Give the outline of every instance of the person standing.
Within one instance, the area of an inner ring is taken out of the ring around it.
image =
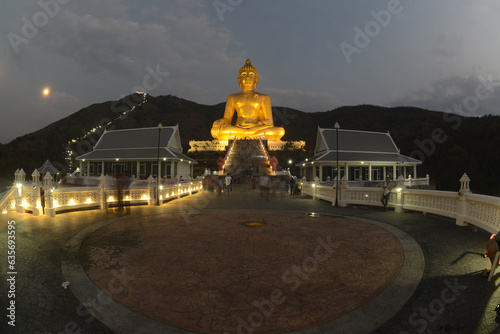
[[[387,207],[388,203],[392,188],[390,185],[389,178],[386,178],[386,181],[384,182],[383,189],[383,193],[381,199],[381,201],[383,205],[385,210],[387,210]]]
[[[232,190],[232,178],[230,174],[228,173],[226,177],[225,178],[225,183],[227,194],[230,194]]]

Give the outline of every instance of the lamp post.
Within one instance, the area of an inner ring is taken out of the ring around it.
[[[160,205],[159,200],[159,187],[160,167],[160,159],[159,159],[161,131],[163,126],[162,126],[161,122],[157,125],[159,132],[158,131],[158,136],[157,155],[157,178],[156,197],[156,205],[158,206]]]
[[[336,166],[337,170],[336,185],[336,192],[335,203],[335,207],[338,207],[338,195],[339,179],[340,175],[339,168],[339,142],[338,131],[340,127],[339,123],[337,121],[334,126],[334,127],[336,131]]]

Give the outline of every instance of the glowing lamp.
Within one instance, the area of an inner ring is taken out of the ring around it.
[[[91,198],[87,198],[85,203],[89,204],[93,203],[92,202]]]

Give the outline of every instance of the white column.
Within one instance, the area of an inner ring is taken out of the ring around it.
[[[465,172],[460,180],[461,187],[458,193],[459,198],[458,199],[456,225],[462,226],[466,226],[465,218],[468,214],[469,205],[467,201],[467,195],[471,193],[470,186],[470,179]]]

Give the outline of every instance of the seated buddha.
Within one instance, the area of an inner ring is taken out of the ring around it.
[[[215,139],[223,141],[233,137],[240,138],[255,138],[263,136],[272,141],[279,141],[285,132],[283,128],[274,126],[270,98],[268,95],[258,93],[255,90],[258,80],[258,73],[256,68],[252,66],[251,61],[247,59],[245,65],[239,70],[238,81],[242,92],[229,95],[227,99],[223,118],[215,121],[211,130],[211,134]],[[235,125],[231,124],[235,110],[237,113],[237,119]]]

